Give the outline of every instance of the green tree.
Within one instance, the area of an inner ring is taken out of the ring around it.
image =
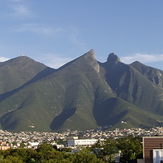
[[[99,159],[100,158],[104,160],[104,161],[111,162],[115,162],[115,159],[114,158],[117,153],[118,153],[117,144],[116,140],[112,139],[108,139],[106,140],[101,142],[99,141],[94,145],[92,147],[93,150]]]
[[[37,151],[38,152],[40,152],[44,153],[48,151],[52,151],[54,149],[52,145],[48,143],[45,142],[43,143],[42,144],[38,146]]]
[[[53,158],[53,162],[55,160],[60,161],[64,159],[64,152],[60,152],[55,149],[54,149],[52,145],[47,143],[44,143],[39,146],[38,147],[37,151],[36,160],[45,160],[43,161],[48,160],[52,160]]]
[[[63,148],[59,151],[71,152],[73,150],[70,148]]]
[[[133,162],[137,159],[142,157],[142,144],[140,140],[140,138],[131,136],[127,136],[129,137],[125,137],[118,139],[117,148],[118,146],[118,148],[121,152],[121,162],[126,161],[124,162],[129,161]]]
[[[103,159],[109,162],[115,162],[115,158],[114,160],[116,154],[118,153],[117,144],[116,140],[112,139],[108,139],[103,143],[105,144],[103,148],[104,152],[104,154],[105,154]]]
[[[20,148],[24,148],[25,147],[25,143],[23,142],[20,143]]]
[[[95,154],[91,153],[88,149],[83,149],[83,150],[76,152],[74,155],[73,163],[103,163],[103,161],[101,159],[97,158]]]
[[[17,163],[24,163],[22,162],[24,161],[19,158],[15,156],[9,155],[10,156],[6,156],[8,157],[2,161],[4,162]]]
[[[22,148],[18,149],[10,149],[3,152],[2,154],[5,159],[8,159],[9,156],[13,156],[13,159],[18,158],[18,159],[23,161],[24,162],[28,162],[28,161],[32,159],[30,158],[34,158],[37,153],[37,152],[31,149],[27,149]]]

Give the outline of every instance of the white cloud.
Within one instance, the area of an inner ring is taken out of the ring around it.
[[[32,12],[27,5],[23,4],[21,0],[12,0],[13,2],[12,6],[11,4],[10,7],[12,9],[12,13],[9,15],[12,16],[22,18],[26,17],[30,17],[34,16]]]
[[[143,63],[147,63],[158,62],[163,61],[163,54],[143,54],[137,53],[131,56],[129,56],[121,57],[121,61],[128,64],[133,62],[135,61],[139,61]]]
[[[13,8],[15,11],[17,15],[29,15],[30,13],[30,11],[26,6],[22,5],[18,4],[20,5],[14,6],[13,7]]]
[[[10,7],[14,10],[14,14],[12,15],[20,16],[29,15],[30,13],[30,11],[26,6],[22,5],[18,4],[20,5],[14,5]]]
[[[25,24],[15,29],[15,31],[20,32],[24,32],[28,31],[41,34],[55,34],[64,30],[61,28],[55,28],[47,26],[46,26],[39,24]]]
[[[48,55],[44,55],[47,57],[41,57],[35,60],[39,60],[38,61],[43,63],[47,66],[51,67],[52,68],[58,68],[69,62],[73,60],[72,58],[60,57],[50,54],[46,54]]]
[[[0,57],[0,62],[3,62],[9,60],[9,58],[4,57]]]

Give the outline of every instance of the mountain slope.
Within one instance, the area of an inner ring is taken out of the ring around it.
[[[23,104],[27,101],[27,98],[33,100],[33,98],[41,110],[43,105],[47,110],[48,113],[46,118],[50,119],[51,115],[53,115],[54,119],[51,119],[50,128],[52,130],[57,130],[62,127],[63,129],[69,126],[73,126],[71,128],[85,129],[92,128],[96,127],[96,121],[94,120],[92,111],[94,102],[94,92],[102,91],[99,93],[105,97],[114,96],[104,79],[98,73],[98,64],[94,57],[94,53],[93,50],[86,54],[67,65],[63,69],[63,67],[54,73],[39,81],[28,85],[24,88],[4,100],[0,103],[4,106],[8,104],[15,104],[15,106],[10,113],[10,105],[4,109],[9,111],[10,115],[19,116],[16,118],[20,120],[20,118],[23,115],[18,111],[21,106],[22,113],[24,108]],[[3,115],[2,120],[3,121],[2,126],[6,129],[13,124],[15,120],[8,122],[10,121],[4,123],[6,116]],[[26,126],[41,126],[45,126],[45,122],[43,125],[41,120],[36,124],[36,120],[33,125],[30,123]],[[32,101],[30,104],[30,109],[33,108],[36,112],[35,106]],[[15,131],[20,126],[18,125],[22,123],[16,123]],[[42,110],[41,114],[46,115]],[[40,113],[40,109],[38,111],[38,116]],[[38,100],[39,97],[43,100]],[[28,91],[32,89],[32,92]],[[41,101],[41,104],[37,103]],[[97,87],[99,89],[96,91]],[[12,99],[17,99],[13,101]],[[35,95],[35,98],[32,96]],[[49,125],[49,122],[46,123]],[[28,112],[30,111],[28,108]]]
[[[105,74],[106,80],[112,89],[116,94],[117,96],[130,103],[135,105],[135,106],[139,107],[144,110],[150,111],[154,113],[163,115],[162,102],[162,88],[150,79],[149,74],[146,67],[146,72],[142,73],[141,74],[140,67],[144,66],[139,64],[139,65],[136,70],[134,64],[128,65],[125,64],[121,62],[120,61],[119,59],[115,54],[111,54],[109,57],[113,58],[117,58],[114,60],[112,60],[108,58],[107,62],[103,64],[100,65],[105,68]],[[154,71],[156,70],[153,68],[154,69],[150,68]],[[160,83],[162,82],[160,78]],[[113,57],[111,57],[111,55],[113,55]]]
[[[0,95],[0,119],[2,129],[13,131],[29,130],[44,131],[64,131],[68,129],[75,130],[83,130],[95,128],[99,126],[126,127],[142,127],[161,126],[162,124],[163,113],[162,90],[162,71],[147,67],[146,66],[136,62],[129,65],[122,63],[118,57],[113,53],[109,55],[107,60],[105,63],[101,63],[96,60],[94,50],[90,50],[89,52],[74,60],[66,64],[57,70],[51,69],[28,58],[23,58],[21,57],[16,59],[17,65],[12,60],[7,63],[1,64],[2,68],[6,64],[11,66],[14,72],[18,72],[19,79],[23,78],[22,82]],[[20,69],[26,62],[26,68],[20,70]],[[159,83],[157,78],[159,74]],[[33,74],[29,74],[32,70]],[[126,122],[123,125],[122,121]],[[28,65],[30,65],[30,70]]]
[[[20,56],[20,57],[15,58],[7,61],[0,64],[0,94],[8,92],[17,88],[29,81],[33,78],[39,73],[48,69],[51,69],[46,66],[33,60],[28,57],[24,56]]]
[[[162,88],[163,88],[163,71],[159,70],[158,69],[147,66],[137,61],[131,64],[131,66],[132,66],[136,69],[143,75],[147,78],[152,82],[158,86]]]

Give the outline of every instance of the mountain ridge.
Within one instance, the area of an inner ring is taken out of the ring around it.
[[[118,56],[113,53],[109,54],[106,62],[102,63],[97,61],[96,59],[94,50],[93,49],[79,57],[57,69],[53,69],[48,67],[25,56],[21,56],[11,61],[5,62],[6,66],[12,66],[12,72],[17,72],[18,80],[22,77],[22,72],[24,71],[26,81],[20,82],[18,86],[1,93],[0,96],[0,119],[1,129],[12,131],[66,131],[67,129],[74,130],[83,130],[95,128],[99,126],[118,127],[126,128],[133,127],[141,127],[162,126],[163,110],[163,104],[162,100],[163,94],[162,86],[163,80],[162,75],[162,71],[142,64],[139,62],[134,62],[128,65],[121,62]],[[0,74],[3,68],[3,63],[0,66]],[[10,86],[16,78],[11,79]],[[11,62],[19,62],[16,64],[12,65]],[[127,122],[122,125],[121,121]],[[22,70],[21,66],[26,67]],[[33,74],[29,74],[32,70]]]

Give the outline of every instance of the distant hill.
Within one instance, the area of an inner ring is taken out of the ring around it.
[[[40,131],[66,131],[67,129],[74,130],[82,130],[91,129],[101,126],[116,128],[115,127],[123,128],[138,127],[144,128],[149,127],[163,126],[163,71],[144,65],[137,61],[129,65],[122,63],[118,57],[113,53],[109,54],[106,63],[101,63],[96,60],[94,50],[90,50],[89,52],[57,69],[52,69],[25,56],[21,56],[2,63],[0,63],[0,124],[1,129],[12,131],[27,131],[31,130]]]

